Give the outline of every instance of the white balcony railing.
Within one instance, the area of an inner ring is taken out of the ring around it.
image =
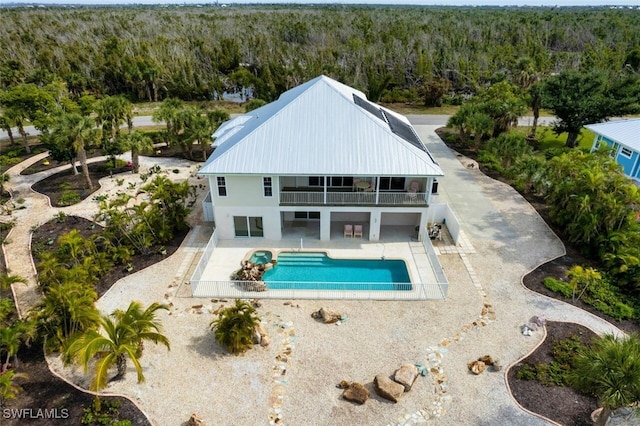
[[[426,206],[426,193],[390,192],[381,192],[376,194],[375,192],[326,192],[282,191],[280,194],[280,203],[292,205],[405,205]]]

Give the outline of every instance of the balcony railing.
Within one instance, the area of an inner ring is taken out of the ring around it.
[[[329,192],[325,193],[321,192],[295,191],[282,191],[280,194],[280,204],[285,205],[393,205],[416,206],[426,206],[426,193],[388,192],[381,192],[377,194],[374,192]]]

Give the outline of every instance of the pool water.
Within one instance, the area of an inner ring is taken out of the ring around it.
[[[355,259],[334,259],[321,252],[283,252],[278,255],[277,263],[275,267],[265,272],[262,278],[269,289],[316,289],[339,290],[395,290],[406,291],[411,290],[410,278],[405,262],[401,260]]]
[[[249,259],[250,262],[256,264],[265,264],[271,262],[272,258],[272,253],[269,251],[255,251],[251,256]]]

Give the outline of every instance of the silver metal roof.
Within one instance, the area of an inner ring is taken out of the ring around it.
[[[624,119],[607,122],[587,125],[585,127],[594,132],[640,153],[640,119]]]
[[[443,172],[427,150],[419,147],[392,131],[388,123],[355,103],[354,95],[366,99],[363,93],[325,76],[320,76],[282,94],[278,100],[224,123],[214,134],[216,149],[200,170],[200,174],[310,175],[359,176],[386,175],[442,176]],[[413,130],[405,117],[383,108],[386,113],[403,122]]]

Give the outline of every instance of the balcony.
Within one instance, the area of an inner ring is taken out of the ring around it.
[[[289,190],[285,189],[280,192],[280,205],[285,206],[308,205],[328,205],[339,206],[343,205],[350,206],[356,205],[363,206],[404,206],[427,207],[426,193],[422,192],[396,192],[382,191],[377,193],[373,191],[365,192],[343,191],[309,191]]]

